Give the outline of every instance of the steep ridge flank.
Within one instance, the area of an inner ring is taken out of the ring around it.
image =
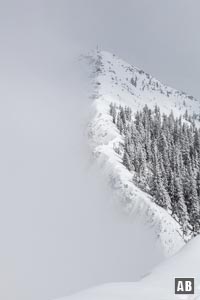
[[[93,100],[91,112],[91,120],[88,127],[88,133],[90,145],[96,161],[99,165],[103,175],[107,177],[109,183],[112,187],[115,196],[116,202],[128,215],[134,218],[139,218],[149,226],[153,227],[158,238],[158,245],[162,247],[163,251],[166,256],[173,254],[182,247],[184,243],[180,226],[171,216],[169,213],[154,203],[151,196],[144,192],[133,183],[132,174],[122,165],[122,155],[118,154],[116,150],[124,141],[115,125],[109,112],[109,107],[111,102],[119,106],[129,106],[134,113],[146,105],[152,108],[157,105],[162,113],[170,114],[173,111],[174,116],[184,115],[187,111],[188,115],[192,116],[198,126],[199,120],[200,102],[193,97],[166,86],[143,71],[128,64],[111,53],[95,51],[87,56],[86,58],[91,68],[91,75],[93,87],[93,92],[91,96]]]

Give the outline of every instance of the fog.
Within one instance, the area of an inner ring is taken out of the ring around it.
[[[112,194],[98,171],[91,163],[87,147],[87,139],[84,133],[91,100],[87,99],[77,73],[72,68],[72,59],[79,53],[95,46],[98,42],[108,50],[112,50],[133,62],[136,57],[137,65],[141,62],[149,68],[155,64],[153,71],[163,75],[165,70],[160,68],[160,63],[156,63],[155,56],[150,65],[146,57],[142,60],[136,46],[136,54],[132,54],[133,48],[130,44],[130,30],[125,34],[125,25],[118,36],[121,21],[128,12],[131,1],[127,1],[127,7],[116,3],[117,10],[113,12],[112,8],[115,2],[102,2],[102,6],[96,1],[87,1],[84,8],[81,1],[0,1],[0,36],[1,40],[0,59],[0,135],[1,139],[0,156],[0,197],[1,201],[0,220],[0,235],[1,239],[0,256],[0,298],[6,300],[45,300],[57,298],[93,285],[113,281],[132,281],[150,270],[153,265],[162,258],[159,250],[154,250],[154,236],[152,232],[144,229],[140,222],[124,216],[116,211],[112,203]],[[119,24],[116,31],[112,25],[107,33],[102,24],[102,16],[107,6],[109,14],[105,18],[105,24]],[[189,90],[198,85],[190,80],[182,87]],[[181,85],[181,73],[175,72],[174,81]],[[132,21],[128,20],[126,29],[131,28]],[[167,82],[170,78],[168,70],[164,78]],[[141,41],[146,37],[143,29]],[[173,70],[179,70],[176,64]],[[113,39],[111,44],[111,34]]]

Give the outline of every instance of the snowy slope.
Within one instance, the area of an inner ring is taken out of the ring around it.
[[[153,203],[151,197],[136,187],[132,181],[132,175],[122,164],[121,158],[114,150],[119,144],[123,142],[122,138],[112,121],[109,111],[109,104],[112,102],[122,106],[126,105],[132,108],[133,112],[143,108],[146,103],[150,107],[158,105],[162,113],[169,114],[172,109],[175,116],[183,115],[187,109],[189,115],[198,114],[200,111],[200,102],[193,97],[166,86],[148,74],[128,64],[111,53],[95,51],[86,57],[91,69],[91,74],[93,90],[92,95],[93,102],[88,129],[88,134],[91,147],[95,160],[98,164],[103,175],[106,176],[109,183],[113,189],[117,205],[121,207],[123,211],[134,217],[139,216],[141,220],[149,226],[153,227],[158,238],[158,244],[162,247],[164,255],[168,256],[174,253],[184,245],[179,225],[167,212]]]
[[[148,275],[140,281],[136,282],[122,283],[112,283],[90,289],[74,295],[73,296],[60,299],[61,300],[133,300],[171,300],[175,299],[196,300],[200,299],[200,274],[199,276],[200,266],[199,252],[200,244],[200,237],[196,237],[185,246],[179,253],[168,259],[158,267],[149,275]],[[195,295],[174,295],[174,277],[195,277]]]
[[[120,104],[125,104],[129,106],[134,110],[137,110],[144,107],[147,102],[149,107],[154,107],[156,104],[160,106],[162,112],[169,114],[173,110],[174,114],[177,115],[184,114],[187,108],[189,114],[197,113],[200,114],[200,102],[192,96],[190,96],[183,92],[178,91],[163,84],[162,83],[143,71],[128,64],[114,55],[107,52],[103,51],[101,52],[94,53],[94,57],[96,60],[96,72],[98,75],[98,79],[96,80],[99,95],[106,96],[108,102],[112,97],[114,101]]]

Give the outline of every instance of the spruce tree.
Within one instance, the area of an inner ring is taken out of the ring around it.
[[[123,157],[123,164],[130,172],[132,169],[132,167],[129,155],[127,152],[128,151],[125,151]]]
[[[175,189],[174,193],[173,210],[173,214],[175,214],[178,218],[178,220],[180,224],[182,227],[184,233],[186,233],[188,229],[188,225],[189,218],[187,210],[187,207],[185,203],[181,182],[179,177],[176,177],[175,180]]]

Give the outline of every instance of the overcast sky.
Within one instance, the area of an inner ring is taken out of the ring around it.
[[[68,68],[68,63],[73,56],[92,49],[98,44],[101,49],[111,51],[132,64],[142,68],[164,82],[179,89],[187,91],[200,99],[200,63],[199,59],[200,47],[200,35],[199,0],[121,0],[45,0],[4,1],[0,0],[0,180],[0,206],[0,298],[6,300],[48,300],[91,285],[115,280],[128,281],[135,279],[153,265],[161,253],[149,249],[155,237],[148,232],[138,234],[142,228],[117,226],[107,205],[110,200],[110,194],[104,190],[95,175],[86,175],[85,170],[88,166],[84,153],[83,127],[85,114],[90,107],[86,99],[71,94],[68,89],[71,72]]]
[[[198,0],[162,0],[126,0],[122,1],[108,0],[97,1],[93,0],[71,0],[11,1],[0,1],[0,28],[1,50],[6,59],[20,59],[25,64],[37,64],[39,69],[41,61],[46,62],[50,77],[53,67],[57,70],[59,77],[61,66],[65,64],[66,56],[69,51],[94,48],[97,44],[103,49],[113,52],[133,64],[146,70],[159,79],[179,89],[187,91],[195,96],[200,97],[199,77],[200,71],[199,55],[200,51],[200,37],[199,33],[200,23],[199,14],[200,4]]]

